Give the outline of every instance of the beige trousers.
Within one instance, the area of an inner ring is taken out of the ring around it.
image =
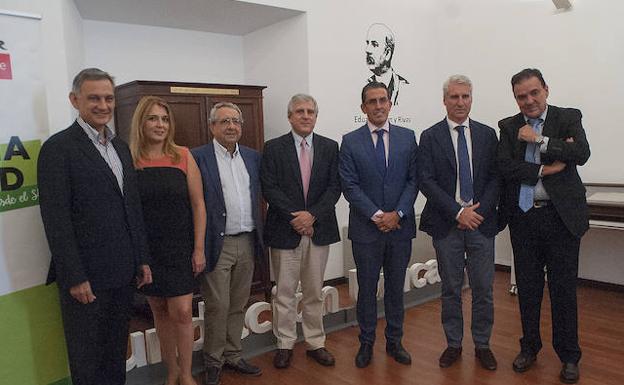
[[[329,246],[316,246],[308,236],[302,236],[300,243],[297,248],[290,250],[272,248],[271,253],[272,266],[277,287],[277,293],[274,300],[273,317],[273,330],[277,340],[277,347],[281,349],[292,349],[297,338],[296,322],[297,314],[297,303],[295,293],[300,280],[303,297],[301,301],[302,319],[303,317],[302,327],[305,341],[311,351],[325,346],[325,334],[323,324],[323,310],[322,289],[329,250]]]
[[[218,261],[213,272],[204,273],[201,279],[201,290],[205,305],[204,319],[205,333],[203,350],[205,366],[222,366],[225,361],[236,364],[240,359],[242,349],[241,339],[244,322],[244,308],[248,301],[254,269],[254,258],[253,251],[254,233],[247,233],[235,236],[225,236],[222,250]]]

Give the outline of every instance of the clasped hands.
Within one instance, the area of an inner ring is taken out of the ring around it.
[[[290,214],[294,217],[290,222],[290,223],[293,228],[298,234],[307,236],[312,237],[314,230],[313,225],[316,219],[310,212],[306,211],[297,211]]]
[[[401,228],[399,223],[401,219],[396,210],[391,212],[378,212],[373,216],[372,220],[380,231],[386,233],[384,232],[389,232]]]
[[[484,219],[482,216],[475,211],[480,205],[480,202],[477,203],[470,206],[464,207],[457,219],[458,223],[457,228],[461,230],[476,230],[482,223]]]

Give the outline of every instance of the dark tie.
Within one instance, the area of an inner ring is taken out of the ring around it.
[[[470,202],[473,198],[473,184],[471,172],[471,168],[466,139],[464,132],[465,126],[459,126],[455,127],[458,133],[457,151],[459,167],[460,197],[466,203]]]
[[[377,140],[375,148],[375,152],[376,164],[382,175],[385,175],[386,171],[386,166],[385,147],[384,143],[383,136],[385,129],[378,129],[373,132],[377,135]]]
[[[533,206],[534,202],[535,186],[533,185],[522,184],[520,189],[519,198],[519,206],[523,212],[527,212]],[[524,160],[530,163],[539,164],[541,160],[540,159],[539,152],[536,156],[537,148],[536,143],[527,143]],[[539,132],[539,127],[543,119],[528,119],[528,122],[532,127],[536,133]]]

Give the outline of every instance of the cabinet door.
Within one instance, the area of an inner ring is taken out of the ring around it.
[[[209,136],[206,105],[203,97],[169,95],[164,97],[171,107],[174,115],[176,130],[174,140],[176,144],[192,148],[202,145],[208,142]]]

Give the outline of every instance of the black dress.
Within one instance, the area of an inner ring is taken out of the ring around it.
[[[142,162],[143,169],[137,169],[140,194],[142,203],[145,225],[152,262],[150,266],[153,278],[153,283],[143,287],[141,291],[148,296],[171,297],[192,293],[196,283],[192,272],[193,227],[192,214],[185,172],[175,165],[163,166],[162,159],[156,162]],[[184,151],[182,162],[186,162],[187,151]]]

